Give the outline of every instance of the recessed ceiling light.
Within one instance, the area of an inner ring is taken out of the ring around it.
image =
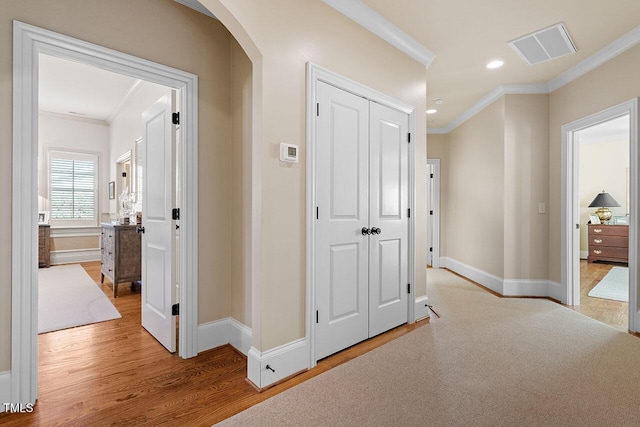
[[[437,110],[435,109],[428,109],[427,111],[426,109],[426,114],[433,114],[437,113]]]
[[[434,101],[436,105],[440,105],[444,103],[444,99],[442,98],[438,98],[434,100]]]
[[[502,67],[504,65],[504,61],[498,60],[494,60],[487,64],[486,67],[490,69],[494,69]]]

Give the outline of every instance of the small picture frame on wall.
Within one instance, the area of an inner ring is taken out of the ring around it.
[[[109,199],[111,200],[115,199],[115,181],[111,181],[110,183],[109,181]]]
[[[38,213],[38,224],[40,225],[44,225],[49,224],[49,212],[47,211],[42,211]]]
[[[601,224],[601,222],[599,218],[596,214],[589,214],[590,222],[592,224]]]

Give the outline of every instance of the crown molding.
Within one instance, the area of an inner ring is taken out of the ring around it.
[[[174,0],[174,1],[183,5],[199,12],[205,15],[217,20],[216,16],[208,9],[197,0]]]
[[[137,78],[125,95],[113,109],[105,121],[110,125],[118,114],[119,114],[127,103],[140,91],[143,86],[143,81]]]
[[[640,26],[619,38],[602,49],[560,75],[545,84],[535,84],[507,85],[499,86],[477,102],[446,126],[441,128],[427,129],[427,134],[438,134],[449,133],[463,123],[471,118],[505,94],[546,94],[551,93],[574,80],[605,63],[629,49],[640,43]]]
[[[548,82],[549,92],[554,91],[598,67],[634,46],[640,43],[640,26],[621,37],[560,75]]]
[[[105,126],[109,126],[109,123],[103,120],[87,117],[61,113],[53,112],[45,110],[38,110],[39,115],[54,117],[54,118],[86,123]]]
[[[327,4],[384,40],[427,67],[431,64],[435,57],[435,54],[416,40],[382,16],[364,4],[359,0],[322,0]]]

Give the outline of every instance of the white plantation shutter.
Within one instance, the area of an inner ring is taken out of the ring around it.
[[[49,169],[50,174],[49,185],[50,207],[50,219],[52,224],[69,225],[95,225],[97,216],[97,156],[92,154],[51,151]]]

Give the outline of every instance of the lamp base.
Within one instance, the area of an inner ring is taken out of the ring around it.
[[[595,213],[598,217],[602,223],[607,223],[611,220],[612,216],[612,212],[607,208],[606,207],[602,207],[598,209],[597,209]]]

